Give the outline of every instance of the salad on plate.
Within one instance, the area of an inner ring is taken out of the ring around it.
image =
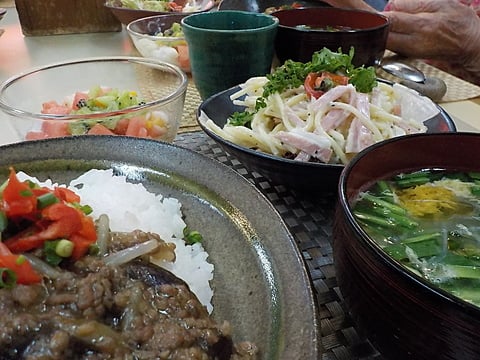
[[[396,83],[392,84],[378,80],[373,67],[355,67],[352,63],[354,48],[350,49],[349,53],[335,52],[325,48],[314,53],[310,62],[304,63],[289,60],[269,74],[251,78],[239,86],[239,90],[230,96],[232,103],[244,107],[243,111],[232,113],[223,127],[216,125],[203,111],[198,118],[203,126],[224,139],[241,146],[285,158],[308,162],[317,162],[331,164],[346,164],[356,154],[367,147],[381,141],[398,136],[426,132],[428,127],[423,123],[440,112],[438,106],[428,98],[411,89]]]

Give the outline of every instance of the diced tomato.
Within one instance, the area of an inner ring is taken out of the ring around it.
[[[71,110],[68,106],[61,104],[59,104],[55,101],[48,101],[50,102],[43,103],[41,113],[46,114],[65,115],[69,114],[70,110]]]
[[[114,132],[103,125],[99,124],[95,124],[92,128],[91,127],[87,133],[89,135],[115,135],[115,133]]]
[[[46,133],[39,131],[30,131],[25,135],[25,139],[28,140],[39,140],[48,138],[48,136]]]
[[[178,53],[178,59],[180,67],[185,70],[188,71],[190,70],[190,63],[188,49],[188,45],[186,44],[176,45],[176,49]]]
[[[66,136],[70,135],[70,131],[69,131],[67,123],[59,120],[44,120],[42,123],[42,128],[38,131],[30,131],[26,134],[25,139],[28,140],[39,140],[49,138]]]
[[[168,6],[170,10],[170,11],[175,12],[182,12],[183,8],[184,7],[180,5],[175,2],[170,2],[169,1]]]
[[[126,134],[129,123],[129,119],[127,118],[123,118],[118,121],[114,130],[114,133],[118,135],[124,135]]]
[[[21,255],[12,254],[6,245],[0,242],[0,268],[7,268],[11,270],[16,274],[17,278],[17,283],[26,285],[41,282],[41,276],[35,272],[30,263],[26,258],[21,258]]]
[[[11,270],[16,274],[17,278],[17,283],[26,285],[41,282],[41,276],[36,273],[32,267],[29,261],[25,258],[21,259],[21,255],[10,255],[8,256],[0,256],[0,267],[7,268]]]
[[[28,181],[21,182],[16,175],[15,170],[11,168],[8,182],[3,191],[3,196],[0,200],[0,208],[5,214],[9,220],[13,219],[17,223],[23,226],[22,230],[0,242],[0,267],[8,267],[19,275],[24,273],[18,283],[26,283],[39,280],[35,273],[30,275],[28,265],[23,265],[24,261],[18,254],[43,247],[44,243],[49,240],[68,239],[74,242],[74,254],[71,258],[75,260],[86,254],[90,245],[96,241],[97,237],[96,228],[93,218],[85,214],[76,204],[80,203],[80,196],[73,191],[64,187],[58,187],[50,188],[37,186],[31,187]],[[40,199],[44,194],[52,194],[54,198],[45,197]],[[15,258],[17,261],[17,267],[13,267]]]
[[[13,168],[11,168],[7,185],[3,191],[3,205],[7,217],[26,216],[30,217],[35,211],[37,207],[37,199],[28,184],[19,181]]]
[[[139,117],[134,117],[130,118],[126,132],[126,135],[129,136],[139,137],[143,137],[147,134],[146,129],[146,121],[144,117],[141,117],[137,116]],[[142,134],[146,134],[144,136],[140,135]]]
[[[60,137],[70,135],[67,122],[58,120],[44,120],[42,123],[42,129],[41,127],[42,132],[46,134],[48,138],[56,137]]]
[[[347,85],[349,80],[348,76],[339,75],[328,72],[324,72],[318,73],[313,72],[308,74],[306,78],[304,83],[304,87],[308,97],[312,97],[316,99],[323,95],[327,91],[332,87],[339,85]]]
[[[55,187],[53,191],[55,195],[56,196],[60,199],[65,201],[69,203],[79,203],[80,201],[80,196],[71,190],[67,188],[63,187]]]
[[[63,203],[55,203],[42,210],[43,218],[50,221],[49,224],[45,221],[40,224],[46,226],[42,229],[39,222],[36,225],[36,231],[24,231],[8,239],[4,242],[12,252],[17,253],[23,252],[42,247],[45,241],[64,238],[69,239],[71,235],[82,229],[82,221],[79,211]]]
[[[148,132],[148,136],[152,138],[159,138],[163,136],[167,133],[167,129],[165,127],[157,125],[152,125]]]

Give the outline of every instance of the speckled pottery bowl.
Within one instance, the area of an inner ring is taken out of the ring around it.
[[[218,320],[228,320],[232,325],[234,342],[248,340],[256,343],[260,350],[260,358],[274,360],[288,360],[299,358],[306,360],[315,360],[320,357],[319,320],[313,298],[313,291],[301,256],[292,237],[285,224],[270,202],[249,182],[233,170],[222,164],[190,150],[158,141],[119,136],[78,136],[17,143],[0,147],[0,181],[4,181],[8,175],[10,165],[17,171],[24,171],[42,181],[48,178],[60,184],[65,184],[90,169],[113,169],[114,173],[124,175],[133,183],[140,182],[151,192],[179,199],[187,226],[192,229],[198,229],[203,235],[203,244],[214,266],[213,287],[213,317]]]

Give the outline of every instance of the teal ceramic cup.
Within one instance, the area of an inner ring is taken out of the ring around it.
[[[231,10],[224,10],[200,13],[196,13],[183,18],[181,22],[185,38],[188,44],[192,77],[202,99],[205,99],[221,91],[242,83],[251,77],[265,75],[270,72],[274,53],[274,45],[278,24],[278,18],[266,14]]]

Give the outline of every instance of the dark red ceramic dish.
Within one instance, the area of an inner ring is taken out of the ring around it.
[[[480,308],[459,299],[433,286],[404,268],[385,253],[363,231],[352,215],[351,202],[359,193],[375,181],[397,173],[435,167],[463,171],[480,171],[480,162],[475,160],[480,144],[480,134],[468,133],[444,133],[415,135],[397,138],[374,145],[361,153],[346,166],[340,177],[338,205],[333,230],[334,244],[333,250],[337,281],[346,304],[358,326],[387,359],[411,360],[471,360],[480,358],[480,342],[478,338],[480,327]]]
[[[276,54],[281,64],[288,59],[304,62],[310,61],[314,52],[326,47],[333,51],[337,51],[340,47],[344,53],[348,52],[351,46],[355,47],[354,65],[377,65],[383,57],[386,45],[389,21],[386,17],[380,14],[371,12],[330,7],[312,7],[308,8],[281,10],[273,13],[279,20],[279,26],[275,43]]]

